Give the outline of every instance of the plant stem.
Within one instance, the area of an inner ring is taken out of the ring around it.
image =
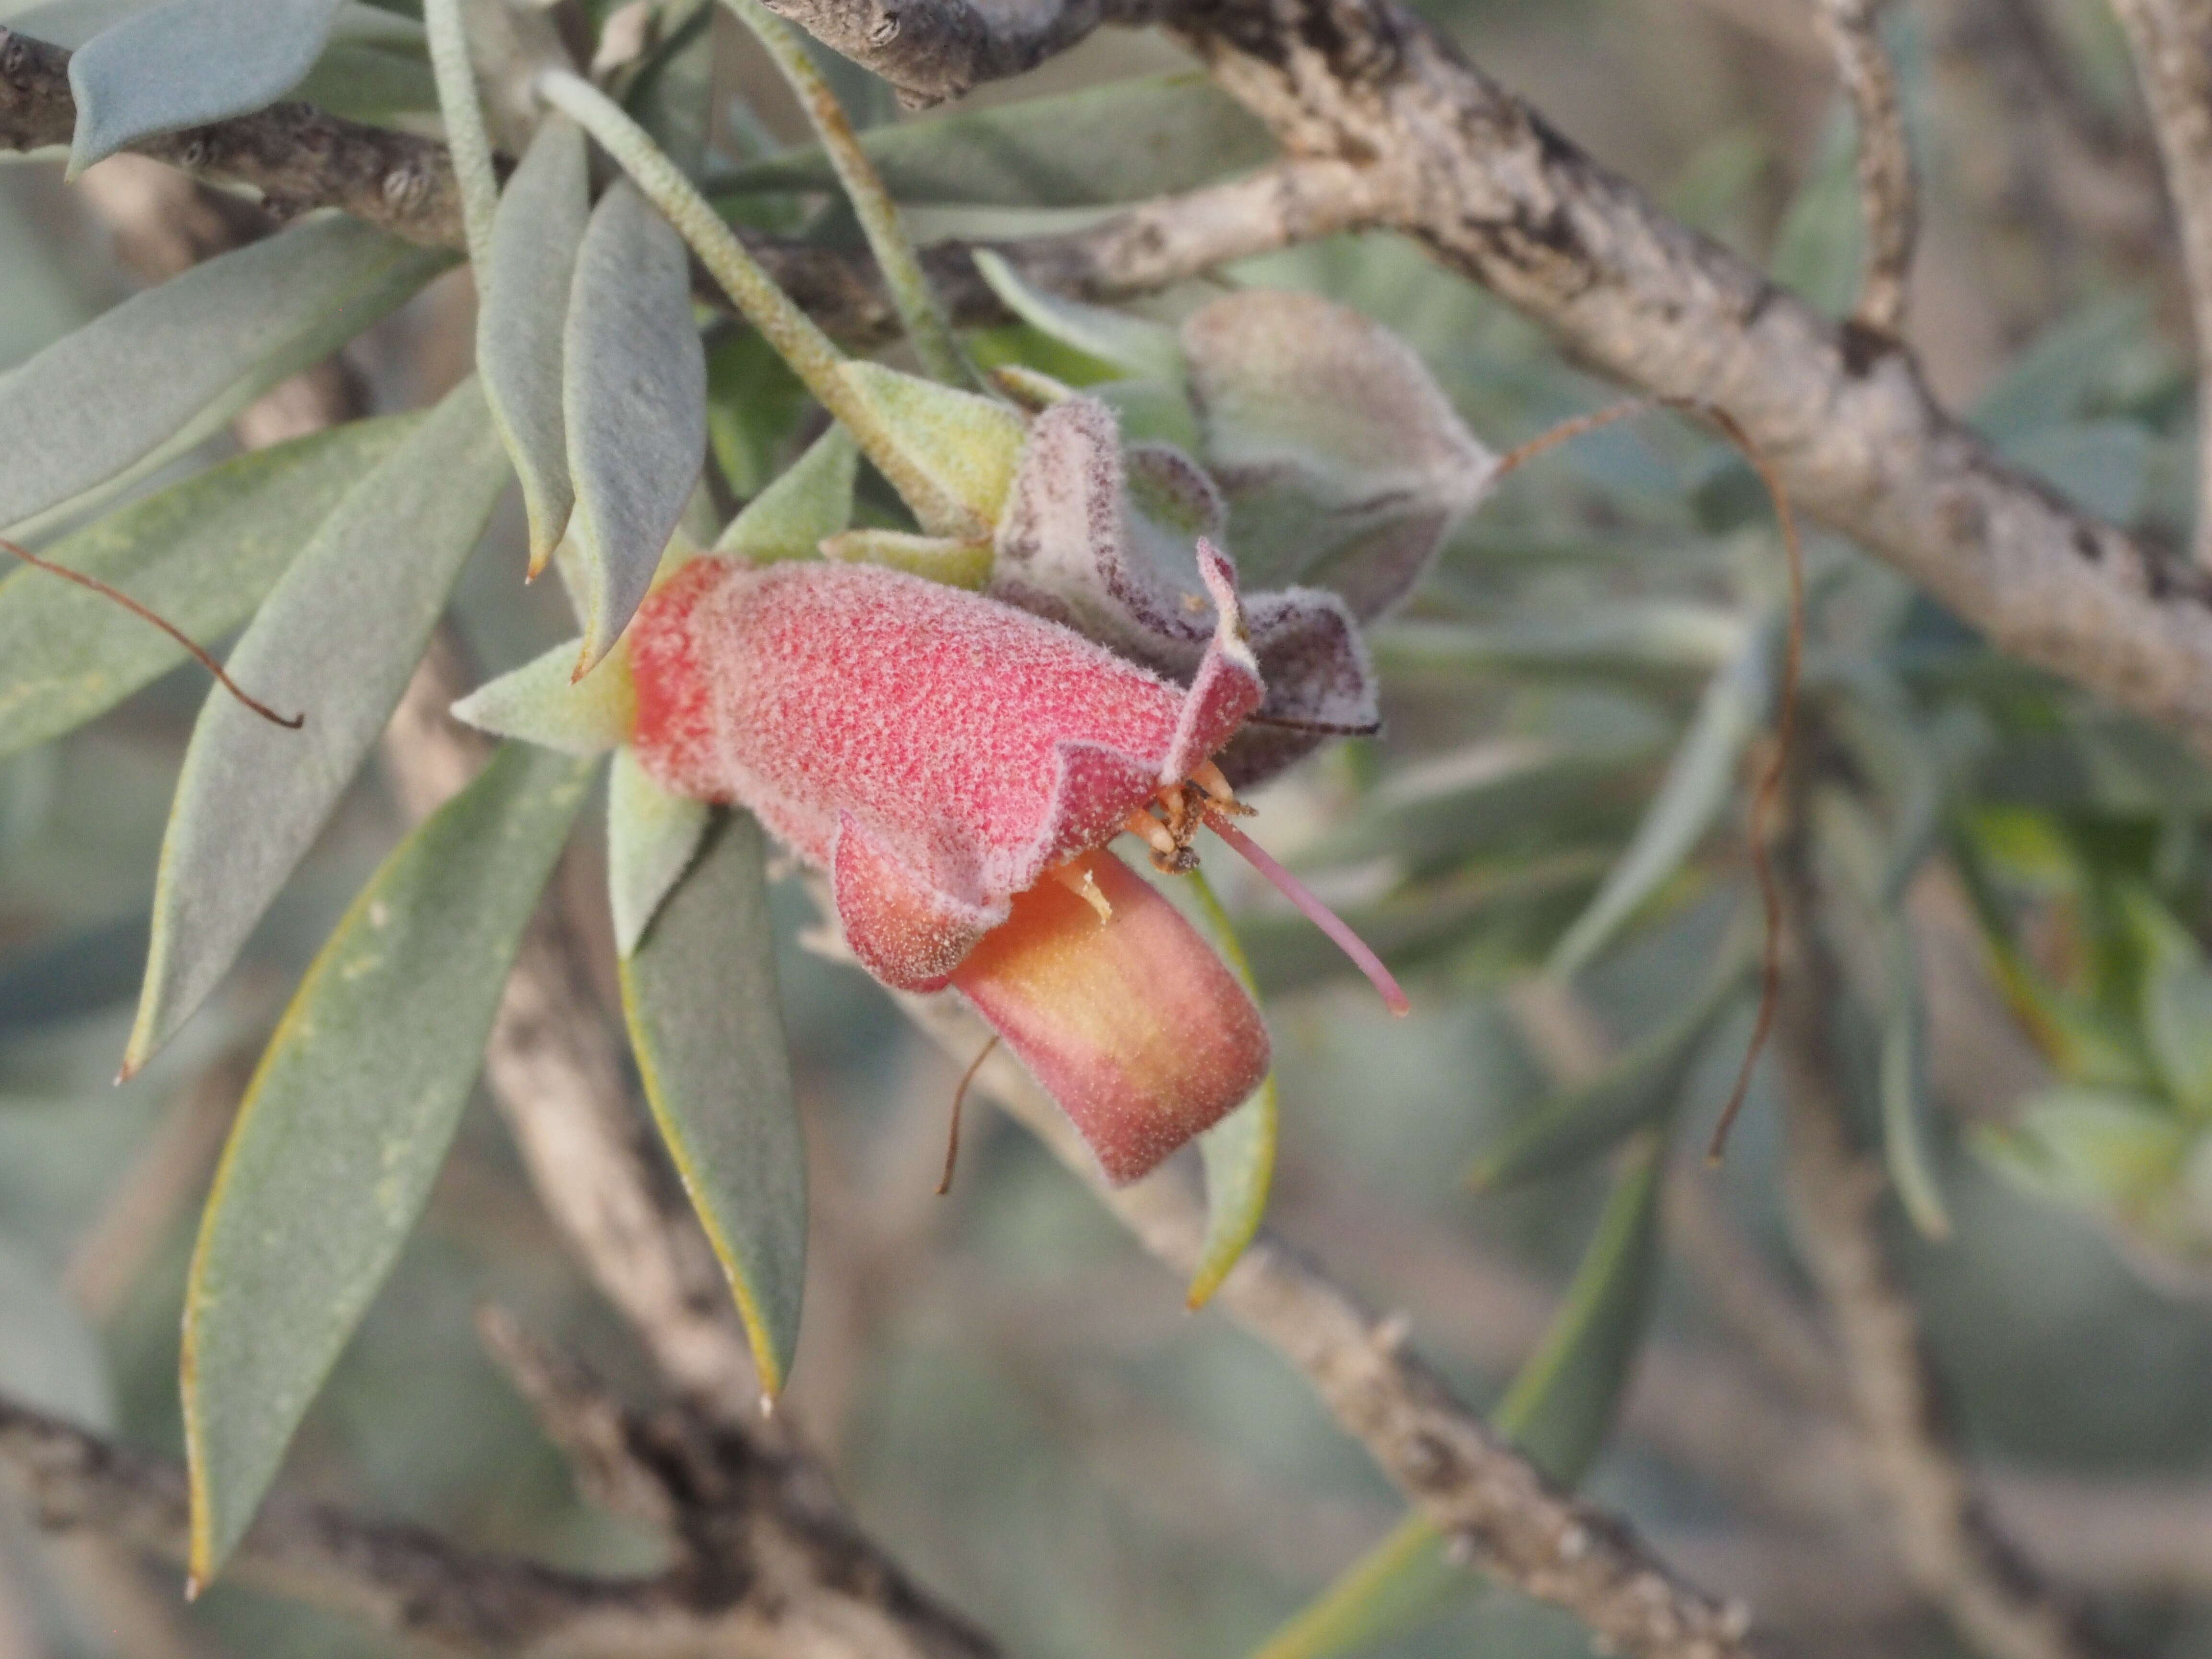
[[[975,534],[974,515],[927,474],[876,407],[845,373],[846,362],[825,333],[779,288],[678,167],[630,117],[599,89],[572,72],[549,70],[538,81],[539,94],[580,124],[623,168],[684,239],[741,313],[795,373],[832,416],[846,426],[863,452],[894,486],[927,529]]]
[[[939,381],[973,388],[981,381],[961,349],[883,179],[862,147],[844,108],[795,29],[759,0],[722,0],[726,7],[745,22],[771,57],[806,114],[854,208],[869,246],[882,271],[890,296],[926,374]]]
[[[493,221],[499,198],[499,185],[466,41],[461,9],[465,0],[424,0],[424,21],[429,52],[460,200],[468,251],[480,282],[489,263]]]

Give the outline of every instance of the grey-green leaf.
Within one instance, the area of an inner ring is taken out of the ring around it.
[[[1019,207],[1104,204],[1182,191],[1271,159],[1276,149],[1264,125],[1202,74],[1184,73],[1124,81],[1093,88],[879,126],[863,133],[861,143],[896,198],[908,204],[970,204]],[[839,187],[834,170],[820,148],[808,146],[750,164],[715,183],[721,191],[787,188],[833,191]]]
[[[1589,1158],[1674,1107],[1709,1033],[1739,1001],[1749,963],[1741,954],[1731,955],[1695,1004],[1629,1047],[1593,1079],[1542,1103],[1498,1146],[1479,1159],[1469,1177],[1472,1184],[1484,1188],[1555,1174]]]
[[[219,636],[245,619],[348,489],[398,442],[416,417],[400,416],[354,422],[241,456],[115,513],[46,550],[46,557],[117,586],[198,640]],[[185,659],[185,652],[168,636],[105,599],[37,570],[24,569],[0,580],[0,755],[14,753],[88,721]]]
[[[1881,921],[1885,999],[1880,1016],[1878,1078],[1886,1165],[1903,1208],[1918,1232],[1937,1242],[1950,1237],[1951,1224],[1927,1133],[1925,1007],[1918,959],[1909,927],[1900,915],[1889,915]]]
[[[1556,945],[1547,970],[1561,979],[1572,975],[1601,951],[1639,908],[1681,868],[1729,802],[1739,763],[1771,700],[1771,628],[1750,629],[1744,645],[1710,683],[1689,728],[1632,841],[1589,904]]]
[[[450,253],[416,247],[353,221],[337,217],[307,223],[204,264],[110,310],[0,379],[0,528],[18,535],[101,488],[119,486],[212,434],[261,392],[324,356],[398,305],[452,260]]]
[[[264,107],[283,96],[304,78],[322,52],[341,0],[169,0],[106,28],[72,56],[68,70],[77,112],[70,165],[72,173],[144,137],[206,124]]]
[[[507,479],[508,468],[473,379],[455,390],[343,498],[260,609],[228,662],[235,679],[283,712],[307,716],[297,732],[276,726],[218,690],[206,699],[185,756],[160,860],[146,982],[125,1059],[126,1073],[141,1066],[211,992],[319,829],[386,723]]]
[[[750,1340],[762,1386],[772,1396],[787,1379],[798,1337],[805,1245],[805,1169],[775,971],[762,831],[748,815],[736,812],[717,828],[696,866],[667,897],[639,947],[621,963],[623,1004],[639,1068],[656,1121],[731,1285]]]
[[[710,810],[704,802],[665,791],[646,771],[632,749],[617,750],[610,775],[607,848],[611,904],[618,951],[623,957],[633,954],[665,898],[689,867],[709,825]]]
[[[974,255],[975,265],[993,290],[1018,317],[1054,340],[1141,378],[1180,390],[1185,380],[1184,357],[1175,331],[1159,323],[1042,292],[1030,286],[1000,254],[984,248]]]
[[[1547,1474],[1570,1488],[1580,1485],[1603,1444],[1647,1328],[1660,1257],[1658,1225],[1663,1187],[1667,1137],[1653,1128],[1626,1149],[1611,1194],[1560,1310],[1535,1354],[1524,1364],[1494,1414],[1494,1422]]]
[[[562,341],[574,267],[589,214],[585,143],[581,130],[564,115],[546,115],[502,195],[493,223],[489,268],[483,274],[476,350],[485,395],[520,480],[529,526],[532,570],[541,569],[567,527],[574,504],[562,407]]]
[[[591,763],[514,744],[504,746],[469,787],[411,833],[361,892],[309,970],[260,1064],[234,1126],[204,1218],[187,1291],[183,1382],[192,1502],[191,1573],[208,1583],[245,1531],[298,1423],[398,1255],[422,1206],[473,1085],[510,962],[588,787]]]
[[[1494,1423],[1555,1480],[1570,1487],[1580,1484],[1610,1428],[1649,1324],[1660,1259],[1658,1223],[1663,1184],[1664,1137],[1655,1130],[1630,1151],[1558,1316],[1493,1415]],[[1253,1659],[1324,1659],[1370,1647],[1423,1622],[1480,1581],[1449,1559],[1439,1529],[1424,1515],[1415,1511],[1258,1650]]]
[[[563,404],[569,470],[575,492],[574,537],[589,574],[587,593],[579,597],[585,616],[584,669],[603,658],[641,602],[704,463],[705,358],[690,308],[688,252],[680,236],[626,180],[611,187],[593,211],[578,256],[564,336]]]
[[[762,562],[818,557],[822,541],[846,529],[851,520],[860,452],[850,434],[842,425],[832,423],[795,463],[772,481],[734,518],[715,544],[714,551]]]

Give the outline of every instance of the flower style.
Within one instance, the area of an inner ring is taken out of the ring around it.
[[[951,986],[967,996],[1070,1115],[1113,1181],[1133,1180],[1241,1103],[1269,1066],[1265,1027],[1238,981],[1170,903],[1103,848],[1124,828],[1146,836],[1164,868],[1189,868],[1191,837],[1206,822],[1242,842],[1226,816],[1242,811],[1212,759],[1266,698],[1227,557],[1201,541],[1196,562],[1216,619],[1186,690],[1060,625],[994,599],[874,566],[804,562],[758,567],[703,557],[678,571],[641,609],[628,641],[637,708],[630,741],[645,769],[673,793],[744,805],[806,860],[828,872],[846,939],[864,968],[891,987],[922,992]]]

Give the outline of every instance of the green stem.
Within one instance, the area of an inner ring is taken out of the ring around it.
[[[621,107],[580,76],[557,69],[539,76],[539,94],[583,126],[681,234],[748,322],[787,362],[831,416],[845,426],[864,453],[894,486],[925,526],[939,533],[980,533],[972,524],[975,515],[924,473],[872,404],[844,373],[845,360],[826,334],[779,288],[674,162]]]
[[[759,0],[722,0],[727,9],[746,22],[771,57],[806,114],[854,209],[867,242],[884,277],[889,294],[925,373],[941,382],[973,387],[980,384],[927,278],[895,203],[860,143],[841,102],[794,28]]]
[[[429,54],[461,203],[468,251],[480,283],[488,269],[493,222],[498,203],[499,185],[466,41],[461,9],[465,0],[424,0],[424,17]]]

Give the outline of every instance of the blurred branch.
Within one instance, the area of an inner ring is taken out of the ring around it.
[[[723,1508],[716,1560],[645,1579],[587,1579],[509,1559],[464,1553],[415,1527],[378,1525],[281,1492],[271,1498],[228,1570],[236,1583],[342,1613],[368,1626],[449,1651],[520,1659],[573,1659],[617,1652],[629,1659],[698,1659],[708,1655],[859,1659],[890,1655],[966,1659],[990,1652],[987,1644],[921,1603],[904,1582],[852,1547],[851,1538],[793,1501],[784,1473],[738,1443],[714,1448],[726,1483],[709,1500]],[[54,1533],[88,1528],[181,1564],[186,1553],[188,1507],[185,1474],[174,1463],[132,1453],[66,1424],[0,1399],[0,1465],[23,1483],[41,1525]]]
[[[1864,240],[1863,276],[1853,319],[1863,327],[1893,338],[1902,334],[1917,223],[1917,184],[1895,67],[1879,36],[1879,22],[1884,0],[1816,0],[1817,20],[1853,109],[1856,130],[1856,161]]]
[[[1404,1321],[1374,1315],[1319,1269],[1264,1232],[1248,1250],[1216,1296],[1214,1304],[1306,1375],[1328,1408],[1415,1506],[1468,1544],[1471,1564],[1531,1595],[1571,1611],[1613,1650],[1657,1659],[1748,1659],[1747,1613],[1687,1584],[1618,1516],[1559,1491],[1406,1349]],[[1099,1188],[1101,1198],[1149,1252],[1182,1275],[1194,1271],[1205,1231],[1204,1202],[1173,1168],[1127,1188]],[[977,1082],[1069,1166],[1096,1183],[1096,1168],[1068,1122],[1018,1061],[1001,1048],[985,1061]],[[899,994],[902,1007],[947,1054],[966,1060],[987,1034],[978,1020],[951,998]]]
[[[980,83],[1023,73],[1079,42],[1104,22],[1139,27],[1159,20],[1173,0],[1017,0],[1017,4],[981,6],[970,0],[775,0],[773,10],[889,82],[909,106],[929,105],[961,95]]]
[[[1536,319],[1592,368],[1648,392],[1717,403],[1745,423],[1802,506],[1918,580],[1999,647],[2212,747],[2212,586],[2010,468],[1933,401],[1909,352],[1856,325],[1836,325],[1722,247],[1673,222],[1633,187],[1598,167],[1395,0],[1187,0],[1167,21],[1229,90],[1267,120],[1294,160],[1244,197],[1200,191],[1185,204],[1294,200],[1266,223],[1279,240],[1361,226],[1401,229]],[[334,204],[422,240],[459,246],[451,177],[439,147],[287,106],[149,146],[148,153],[264,187],[280,210]],[[0,32],[0,141],[20,147],[59,142],[70,131],[65,53]],[[968,0],[936,0],[881,15],[858,1],[815,18],[834,40],[876,32],[903,52],[979,63]],[[768,248],[770,271],[805,303],[823,290],[851,297],[859,277],[844,256]],[[301,142],[268,166],[244,166],[289,131]],[[380,146],[410,147],[364,190]],[[1180,221],[1206,258],[1221,258],[1192,215]],[[1145,239],[1133,235],[1121,255],[1140,264]],[[1194,272],[1147,268],[1146,281]]]
[[[1642,194],[1578,152],[1534,112],[1466,63],[1447,40],[1392,0],[1200,0],[1171,23],[1229,90],[1267,120],[1286,147],[1301,155],[1371,159],[1390,203],[1382,222],[1418,237],[1443,264],[1488,287],[1540,322],[1587,366],[1646,392],[1708,400],[1732,412],[1774,459],[1799,505],[1896,564],[2002,648],[2183,732],[2212,750],[2212,621],[2202,583],[2009,468],[1935,403],[1911,353],[1853,325],[1834,325],[1723,248],[1672,222]]]
[[[260,191],[272,211],[287,216],[317,207],[335,207],[416,242],[459,246],[459,202],[444,146],[435,141],[331,117],[304,103],[282,103],[258,113],[146,140],[131,149],[209,179],[248,185]],[[67,79],[67,51],[0,27],[0,148],[25,151],[68,144],[74,127],[75,109]]]
[[[1804,1264],[1827,1305],[1863,1447],[1865,1475],[1887,1508],[1893,1555],[1905,1575],[1970,1644],[1996,1659],[2077,1659],[2099,1651],[2070,1606],[1991,1520],[1947,1434],[1938,1382],[1924,1350],[1917,1312],[1885,1256],[1877,1211],[1887,1184],[1880,1166],[1851,1146],[1835,1078],[1840,1074],[1828,1022],[1843,994],[1840,970],[1819,929],[1819,892],[1801,840],[1785,849],[1796,955],[1785,980],[1778,1048],[1788,1107],[1784,1178],[1789,1212]]]
[[[2148,112],[2157,137],[2181,241],[2198,358],[2198,490],[2194,546],[2198,566],[2212,570],[2212,0],[2112,0],[2112,8],[2128,36]]]

